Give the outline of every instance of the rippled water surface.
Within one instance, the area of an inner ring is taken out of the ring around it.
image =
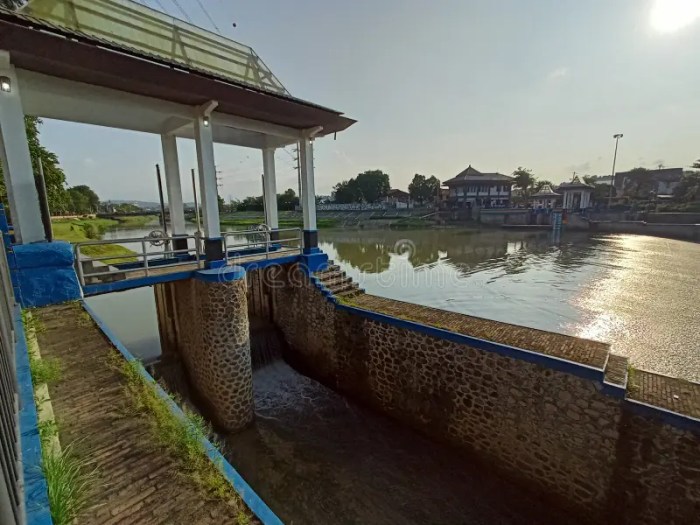
[[[609,342],[615,352],[629,357],[636,367],[700,381],[700,244],[646,236],[616,235],[565,234],[555,243],[548,232],[529,233],[494,230],[455,231],[378,231],[323,232],[321,247],[369,293],[487,318]]]

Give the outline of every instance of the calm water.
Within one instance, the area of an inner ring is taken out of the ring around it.
[[[645,236],[568,234],[555,243],[548,232],[509,232],[500,230],[464,231],[453,230],[400,232],[387,230],[346,232],[322,232],[322,248],[369,293],[496,320],[609,342],[615,352],[629,357],[636,367],[700,381],[700,244]]]

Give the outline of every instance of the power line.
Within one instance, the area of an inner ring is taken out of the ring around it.
[[[178,0],[172,0],[172,1],[183,15],[186,19],[188,22],[192,23],[192,21],[188,14],[186,12],[179,3]]]
[[[201,0],[197,0],[197,2],[204,13],[219,35],[221,35],[221,31],[220,30],[202,3]]]

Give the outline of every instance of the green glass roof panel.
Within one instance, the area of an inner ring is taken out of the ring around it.
[[[20,12],[61,27],[159,57],[175,64],[180,64],[275,93],[290,94],[252,48],[193,25],[130,0],[29,0]]]

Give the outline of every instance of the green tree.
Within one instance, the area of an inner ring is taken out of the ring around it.
[[[534,194],[542,190],[545,185],[549,185],[550,187],[554,186],[552,182],[548,180],[536,180],[533,185],[534,190]]]
[[[12,10],[16,9],[22,6],[25,2],[25,0],[0,0],[0,7]]]
[[[427,178],[423,175],[419,174],[415,174],[413,179],[408,188],[411,198],[422,205],[425,201],[429,201],[437,197],[437,194],[440,187],[440,181],[434,176]]]
[[[290,211],[295,209],[299,202],[299,200],[295,193],[293,189],[289,188],[284,192],[280,194],[277,194],[277,202],[278,210]]]
[[[653,172],[641,167],[630,170],[624,179],[624,194],[639,199],[648,199],[653,189]]]
[[[700,172],[694,171],[688,171],[683,174],[680,182],[674,189],[674,197],[682,201],[687,202],[695,201],[700,199]],[[700,168],[700,160],[692,166],[695,167]]]
[[[25,117],[25,125],[30,153],[32,160],[35,177],[39,178],[39,158],[42,163],[50,210],[54,214],[60,214],[68,211],[70,200],[65,188],[65,175],[59,164],[57,156],[41,145],[39,138],[39,127],[41,120],[36,117]],[[2,164],[0,162],[0,200],[7,204],[7,194]]]
[[[532,174],[532,170],[521,167],[518,167],[512,174],[515,180],[515,186],[520,190],[523,197],[527,197],[531,194],[531,190],[534,185],[536,181],[536,177]]]
[[[334,201],[341,204],[362,202],[363,196],[356,179],[352,178],[352,179],[338,183],[333,188]]]
[[[78,214],[85,214],[98,212],[100,201],[98,196],[92,189],[85,185],[78,185],[67,190],[68,200],[69,200],[68,211]]]
[[[379,170],[369,170],[360,174],[356,177],[357,185],[363,199],[369,203],[375,203],[386,197],[391,189],[389,175]]]

